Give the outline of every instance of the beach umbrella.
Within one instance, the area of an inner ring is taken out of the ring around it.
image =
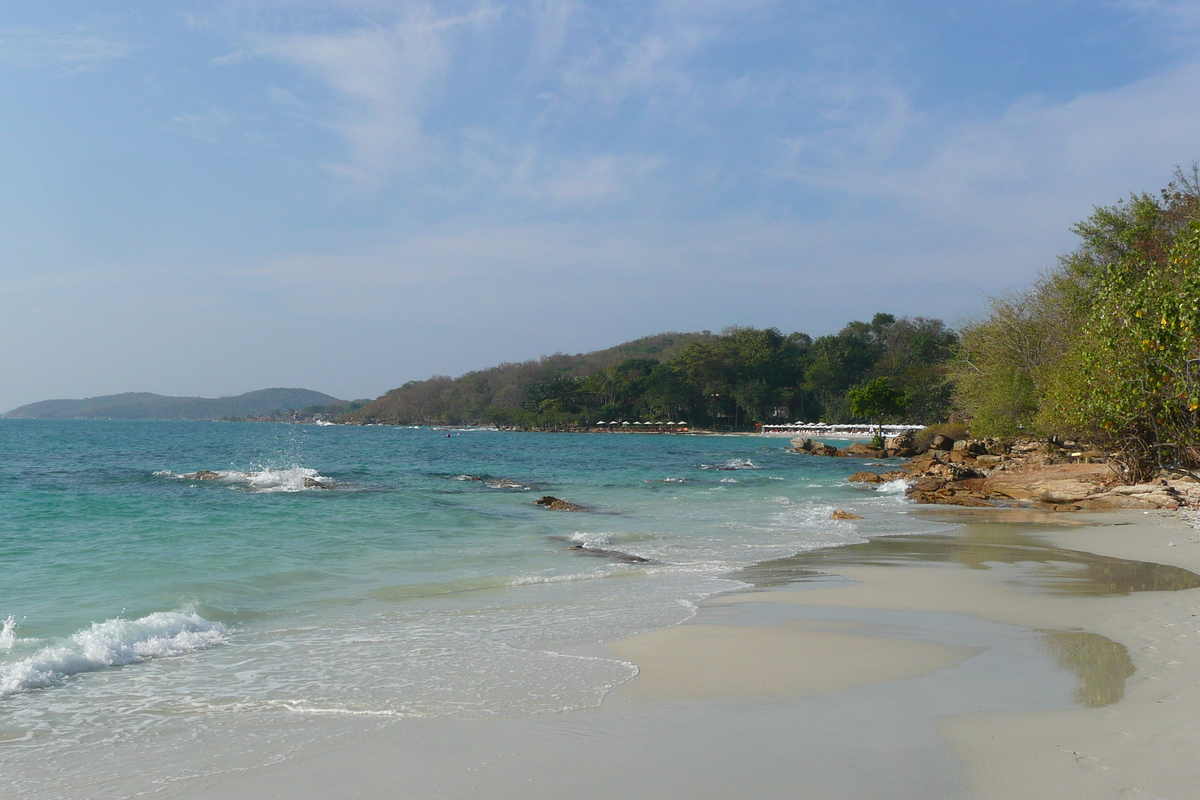
[[[599,421],[595,424],[598,425],[605,425],[608,424],[604,421]]]

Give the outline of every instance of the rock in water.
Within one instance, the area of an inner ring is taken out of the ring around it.
[[[305,477],[303,480],[303,487],[306,488],[327,489],[332,488],[328,485],[311,477]]]
[[[579,511],[583,510],[582,506],[562,500],[553,496],[546,495],[534,501],[534,504],[551,510],[572,511]]]
[[[887,453],[883,450],[877,449],[862,443],[853,443],[846,448],[844,452],[848,456],[867,458],[883,458],[887,457]]]
[[[860,482],[876,484],[885,482],[883,476],[877,473],[866,471],[860,471],[849,476],[847,480],[851,482]]]
[[[842,510],[835,510],[831,516],[831,520],[853,520],[864,519],[861,516]]]
[[[218,480],[222,477],[218,473],[207,470],[199,470],[192,474],[183,476],[195,480]]]

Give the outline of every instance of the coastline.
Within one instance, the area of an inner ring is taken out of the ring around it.
[[[615,656],[635,662],[642,673],[610,692],[599,708],[535,716],[478,720],[406,719],[365,731],[337,722],[338,734],[275,766],[187,782],[174,797],[552,797],[567,792],[583,797],[672,797],[783,796],[973,798],[1191,797],[1200,774],[1191,757],[1200,747],[1194,686],[1200,677],[1200,596],[1196,590],[1120,592],[1160,572],[1125,563],[1163,564],[1200,573],[1200,534],[1173,513],[1131,512],[1055,514],[917,509],[907,513],[965,524],[951,535],[876,539],[887,546],[832,548],[749,568],[737,576],[752,588],[709,598],[688,622],[576,653],[577,657]],[[1096,553],[1101,559],[1072,561],[1072,553]]]

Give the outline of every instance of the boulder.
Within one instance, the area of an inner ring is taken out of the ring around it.
[[[799,451],[807,452],[811,450],[813,445],[813,439],[806,437],[799,437],[791,439],[791,444],[794,450]]]
[[[940,434],[935,436],[934,436],[930,443],[930,450],[937,450],[948,451],[952,449],[955,442],[954,438]]]
[[[834,457],[845,456],[844,452],[831,445],[816,441],[813,441],[808,451],[810,454],[819,456]]]
[[[866,458],[883,458],[887,457],[887,453],[883,450],[873,448],[866,444],[860,443],[854,443],[845,448],[846,456]]]
[[[833,520],[853,520],[864,519],[861,516],[842,510],[835,510],[830,517]]]
[[[891,470],[883,472],[880,476],[884,482],[888,482],[896,480],[908,480],[908,474],[900,470]]]
[[[582,506],[562,500],[553,496],[546,495],[534,501],[534,504],[550,510],[569,511],[579,511],[583,510]]]
[[[859,482],[875,484],[883,483],[884,479],[880,474],[868,471],[860,471],[849,476],[847,480],[851,482]]]
[[[197,472],[184,476],[185,477],[195,480],[220,480],[221,476],[217,473],[209,470],[198,470]]]
[[[1007,443],[1003,441],[995,439],[986,440],[986,454],[995,456],[1008,454],[1011,450],[1011,446]]]
[[[310,477],[305,477],[303,480],[303,488],[330,489],[330,486],[320,481]]]
[[[915,449],[915,438],[911,432],[906,432],[893,437],[890,437],[885,440],[885,449],[890,450]]]

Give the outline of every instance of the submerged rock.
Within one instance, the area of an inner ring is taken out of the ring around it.
[[[198,470],[197,472],[183,476],[183,477],[195,480],[220,480],[221,476],[217,473],[209,470]]]
[[[592,547],[577,544],[568,548],[568,551],[590,556],[608,558],[627,563],[653,563],[650,559],[618,551]]]
[[[842,510],[835,510],[830,517],[833,520],[855,520],[864,519],[861,516]]]
[[[571,511],[582,511],[583,507],[556,497],[547,495],[541,497],[534,501],[534,504],[550,510]]]
[[[303,482],[303,488],[328,489],[333,488],[329,485],[313,478],[309,477],[304,477]]]

